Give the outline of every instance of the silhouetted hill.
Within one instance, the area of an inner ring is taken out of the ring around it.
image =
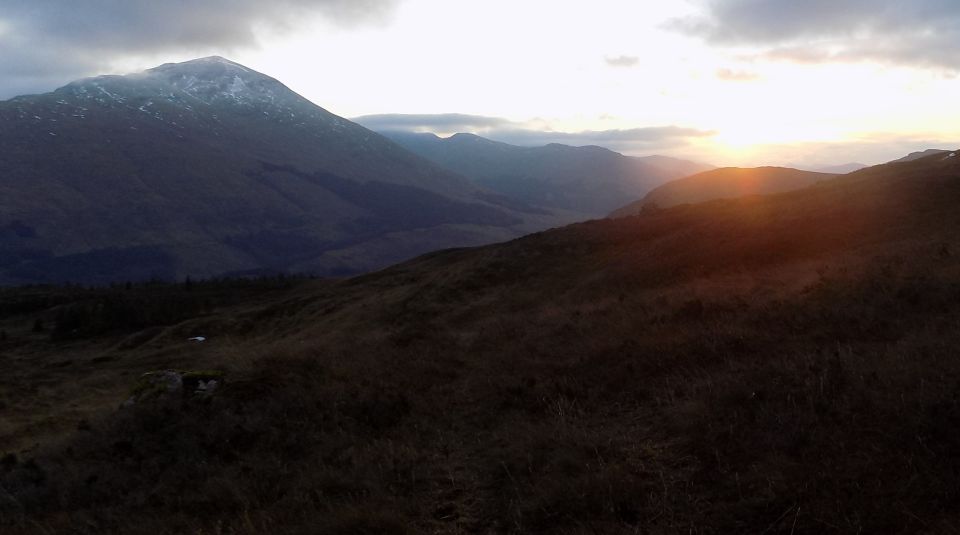
[[[720,168],[669,182],[653,190],[640,200],[625,206],[613,212],[610,217],[620,217],[637,213],[649,206],[665,208],[682,204],[693,204],[716,199],[729,198],[751,195],[776,193],[803,188],[824,180],[833,178],[837,175],[777,167],[761,167],[759,168]]]
[[[667,181],[712,168],[702,164],[663,156],[629,157],[598,146],[575,147],[554,143],[543,147],[522,147],[494,141],[472,134],[457,134],[444,139],[430,133],[382,132],[388,137],[410,150],[444,167],[469,178],[479,185],[524,203],[574,212],[570,220],[601,216]]]
[[[554,224],[549,216],[500,198],[402,148],[383,137],[314,105],[276,80],[217,56],[178,64],[167,64],[139,74],[82,79],[48,94],[19,97],[0,103],[0,284],[53,281],[100,282],[157,277],[207,276],[256,269],[313,271],[321,274],[356,273],[439,248],[499,241]]]
[[[376,273],[339,281],[259,280],[106,289],[50,288],[0,289],[0,348],[6,360],[0,380],[0,453],[0,531],[7,533],[468,533],[950,533],[960,522],[960,443],[956,348],[960,343],[960,157],[935,156],[872,167],[795,191],[647,211],[635,216],[587,222],[485,247],[436,252]],[[142,372],[165,369],[224,371],[225,385],[210,396],[171,396],[118,408]]]

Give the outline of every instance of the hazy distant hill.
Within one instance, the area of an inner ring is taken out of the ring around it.
[[[757,168],[720,168],[673,181],[656,188],[640,200],[623,207],[613,212],[610,217],[619,217],[636,214],[648,205],[664,208],[682,204],[690,204],[724,198],[732,198],[750,195],[776,193],[798,189],[838,176],[833,174],[812,172],[780,167],[761,167]]]
[[[545,211],[535,213],[477,187],[472,183],[413,154],[380,135],[322,109],[274,79],[216,56],[177,64],[167,64],[139,74],[82,79],[48,94],[19,97],[0,103],[0,283],[70,280],[83,282],[212,275],[263,270],[306,270],[323,274],[356,273],[434,249],[503,240],[556,223]]]
[[[850,163],[816,168],[810,170],[817,172],[835,174],[846,174],[868,167],[866,164],[856,163]]]
[[[477,184],[524,203],[576,212],[581,218],[601,216],[665,182],[708,169],[713,166],[663,156],[631,157],[597,146],[574,147],[560,144],[552,144],[540,147],[522,147],[494,141],[471,134],[457,134],[445,139],[429,133],[382,132],[388,137],[412,151],[446,168],[470,178]]]

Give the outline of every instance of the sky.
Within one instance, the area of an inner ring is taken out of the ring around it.
[[[322,107],[375,129],[428,131],[443,135],[466,131],[525,146],[549,143],[596,144],[633,155],[661,154],[694,159],[718,165],[789,165],[809,168],[853,162],[877,164],[919,149],[960,147],[960,107],[950,105],[960,89],[960,3],[955,0],[589,0],[270,0],[0,0],[0,98],[49,91],[77,78],[99,74],[136,72],[162,63],[218,54],[274,77]]]

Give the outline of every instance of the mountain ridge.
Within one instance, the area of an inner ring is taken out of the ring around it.
[[[912,152],[905,156],[887,163],[907,162],[922,158],[928,157],[933,155],[951,152],[950,150],[933,148]]]

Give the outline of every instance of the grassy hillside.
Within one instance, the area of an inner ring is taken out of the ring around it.
[[[707,203],[576,225],[493,246],[435,253],[378,273],[341,281],[273,280],[92,290],[35,288],[2,293],[3,416],[0,442],[0,529],[5,533],[859,533],[952,533],[958,523],[960,412],[956,394],[960,371],[955,349],[960,342],[960,211],[960,163],[939,156],[865,170],[797,192]],[[146,402],[118,409],[141,373],[163,368],[224,370],[227,386],[208,399]],[[135,321],[115,310],[139,310]]]
[[[617,217],[636,214],[646,207],[666,208],[683,204],[692,204],[717,199],[734,198],[749,195],[769,194],[790,191],[806,187],[821,181],[833,178],[837,175],[777,167],[761,167],[757,168],[723,168],[707,171],[668,182],[652,190],[640,200],[614,211],[610,216]]]

